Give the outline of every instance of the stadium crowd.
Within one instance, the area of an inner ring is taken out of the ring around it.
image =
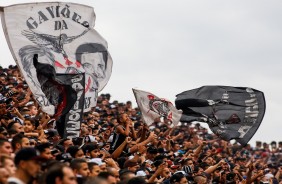
[[[133,108],[130,101],[123,103],[116,100],[112,100],[110,94],[102,94],[98,97],[97,106],[89,112],[84,113],[81,125],[81,135],[75,139],[61,138],[56,129],[56,121],[47,114],[41,111],[32,94],[16,66],[9,66],[9,68],[0,68],[0,184],[37,184],[82,184],[143,184],[147,183],[164,184],[208,183],[261,184],[282,184],[282,142],[274,142],[268,143],[257,141],[255,148],[248,145],[243,147],[236,143],[227,142],[219,139],[198,123],[182,123],[178,126],[172,127],[169,121],[163,118],[157,119],[149,126],[143,122],[138,108]]]

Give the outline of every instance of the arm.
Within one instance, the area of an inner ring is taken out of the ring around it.
[[[280,167],[277,172],[275,176],[275,178],[279,181],[282,170],[282,168]]]
[[[148,183],[148,184],[153,183],[154,183],[155,179],[160,175],[165,167],[165,163],[162,163],[157,169],[153,175],[149,178]]]
[[[222,160],[216,164],[212,166],[211,166],[204,171],[205,173],[210,174],[215,171],[217,167],[221,165],[221,164],[225,162],[226,161]]]
[[[26,96],[25,97],[25,98],[22,102],[18,103],[19,108],[20,107],[24,106],[27,102],[29,102],[31,94],[31,92],[29,88],[28,87],[28,91]]]
[[[250,184],[254,182],[257,178],[264,175],[262,170],[261,170],[258,172],[259,173],[251,177]]]
[[[139,147],[141,147],[146,145],[156,138],[158,137],[153,133],[155,132],[151,132],[148,138],[144,141],[130,148],[130,153],[133,153],[137,151]]]
[[[22,115],[18,110],[16,107],[14,107],[11,112],[13,114],[17,116],[21,119],[24,120],[25,119]]]
[[[129,128],[129,123],[126,123],[126,127],[124,131],[123,128],[121,126],[117,126],[116,128],[117,132],[118,133],[122,134],[126,136],[129,136],[130,129]]]
[[[131,138],[129,137],[127,137],[123,143],[111,154],[111,156],[113,159],[117,159],[120,155],[124,149],[128,142],[130,142]]]
[[[202,149],[206,144],[206,142],[204,141],[199,140],[198,142],[199,146],[194,150],[194,157],[197,157],[197,159],[199,155],[202,150]]]

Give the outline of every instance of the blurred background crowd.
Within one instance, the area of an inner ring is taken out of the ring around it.
[[[221,140],[198,123],[181,123],[177,126],[173,127],[169,121],[159,117],[149,126],[143,122],[138,108],[132,107],[131,101],[123,102],[112,100],[110,94],[102,94],[98,97],[97,106],[90,111],[84,114],[81,124],[80,137],[72,139],[60,137],[56,129],[56,119],[41,111],[32,94],[16,66],[9,66],[9,68],[0,68],[0,184],[11,183],[21,184],[25,183],[68,184],[83,183],[88,184],[92,183],[97,184],[139,184],[152,183],[159,184],[214,183],[245,184],[249,183],[262,184],[282,183],[282,142],[274,142],[268,143],[261,141],[257,141],[255,146],[248,145],[243,147],[236,143],[232,143]]]

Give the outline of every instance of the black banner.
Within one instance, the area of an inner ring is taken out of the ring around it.
[[[209,126],[212,131],[221,138],[228,141],[232,139],[236,139],[243,146],[247,144],[259,127],[264,116],[265,110],[265,100],[263,92],[250,88],[242,87],[220,86],[204,86],[199,88],[183,92],[177,95],[177,98],[175,102],[176,108],[182,110],[183,114],[180,121],[185,122],[189,122],[196,121],[208,123]]]

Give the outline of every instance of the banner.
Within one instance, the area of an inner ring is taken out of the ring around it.
[[[154,121],[156,118],[163,117],[167,119],[173,123],[173,125],[177,125],[179,122],[182,112],[178,110],[174,107],[172,103],[165,99],[161,98],[159,98],[153,94],[149,92],[144,91],[135,89],[133,89],[133,92],[135,96],[138,107],[139,107],[142,114],[142,117],[144,121],[147,125],[151,125]]]
[[[37,54],[39,63],[45,64],[53,67],[56,75],[67,74],[85,74],[84,89],[84,112],[90,111],[91,107],[96,106],[97,97],[97,93],[103,89],[107,83],[111,75],[112,67],[112,60],[107,48],[107,43],[103,37],[94,29],[95,19],[95,14],[92,7],[79,4],[58,2],[48,2],[44,3],[35,3],[19,4],[0,8],[1,12],[2,24],[7,41],[14,58],[20,70],[31,90],[35,98],[44,112],[53,115],[56,111],[56,104],[50,100],[42,89],[42,85],[37,77],[37,72],[33,62],[34,55]]]
[[[212,131],[221,138],[228,141],[235,138],[241,145],[246,145],[258,129],[263,119],[265,111],[265,100],[263,92],[250,88],[242,87],[220,86],[204,86],[199,88],[183,92],[177,95],[175,103],[177,109],[181,109],[183,112],[183,116],[181,117],[181,121],[186,122],[198,121],[207,123]]]

